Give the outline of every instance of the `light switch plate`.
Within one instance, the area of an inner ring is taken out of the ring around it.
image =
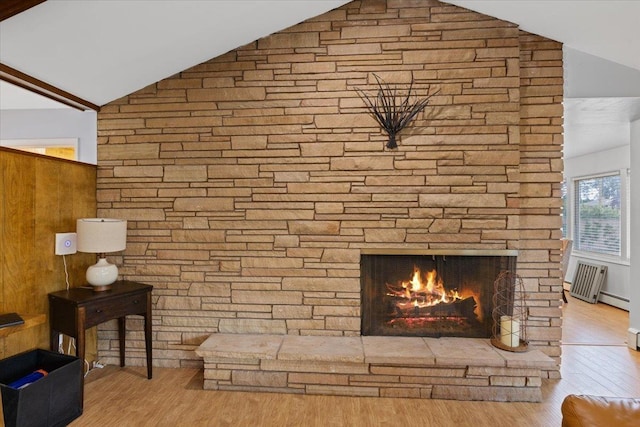
[[[68,255],[77,253],[76,245],[76,241],[77,237],[76,233],[56,233],[55,238],[55,255]]]

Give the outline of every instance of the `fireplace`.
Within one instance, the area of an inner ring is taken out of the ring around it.
[[[361,271],[362,313],[361,335],[421,336],[428,337],[490,337],[492,332],[493,284],[500,272],[506,270],[515,271],[517,251],[474,251],[406,253],[402,252],[388,253],[378,253],[374,252],[361,254]]]

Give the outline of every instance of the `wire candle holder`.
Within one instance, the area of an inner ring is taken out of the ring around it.
[[[507,271],[503,271],[498,276],[494,283],[492,319],[492,331],[491,344],[500,349],[513,352],[524,352],[528,350],[528,342],[526,338],[527,322],[527,314],[524,299],[525,294],[523,282],[518,274]]]

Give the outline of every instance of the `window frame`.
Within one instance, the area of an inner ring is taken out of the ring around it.
[[[629,188],[630,172],[629,168],[623,168],[595,174],[571,177],[571,186],[567,186],[567,194],[568,198],[567,205],[571,211],[567,218],[568,222],[568,227],[567,234],[574,241],[573,252],[580,257],[595,260],[625,265],[629,265],[630,259],[630,241],[629,230],[630,211]],[[619,176],[620,178],[620,246],[620,255],[615,255],[579,249],[576,243],[578,240],[576,219],[578,214],[577,207],[577,191],[578,181],[608,177]]]
[[[61,158],[69,160],[78,161],[79,155],[78,157],[79,143],[78,138],[26,138],[24,139],[4,139],[0,140],[0,146],[16,149],[57,158]],[[46,150],[51,148],[52,149],[60,148],[73,150],[73,158],[65,157],[49,154]]]

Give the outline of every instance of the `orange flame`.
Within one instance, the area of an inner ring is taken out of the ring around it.
[[[410,313],[410,315],[420,316],[420,309],[426,309],[429,314],[429,308],[442,303],[447,304],[473,297],[476,305],[474,311],[479,321],[482,321],[482,310],[478,295],[467,286],[463,286],[464,290],[461,295],[457,289],[446,290],[444,282],[435,269],[423,272],[415,265],[410,279],[406,281],[399,281],[394,284],[387,283],[387,295],[396,298],[394,303],[396,308],[403,313]]]
[[[415,266],[411,279],[401,284],[403,297],[407,299],[410,305],[417,307],[423,307],[432,306],[441,303],[447,303],[456,300],[463,299],[456,290],[448,291],[444,288],[444,283],[435,269],[427,271],[424,276],[419,268]]]

